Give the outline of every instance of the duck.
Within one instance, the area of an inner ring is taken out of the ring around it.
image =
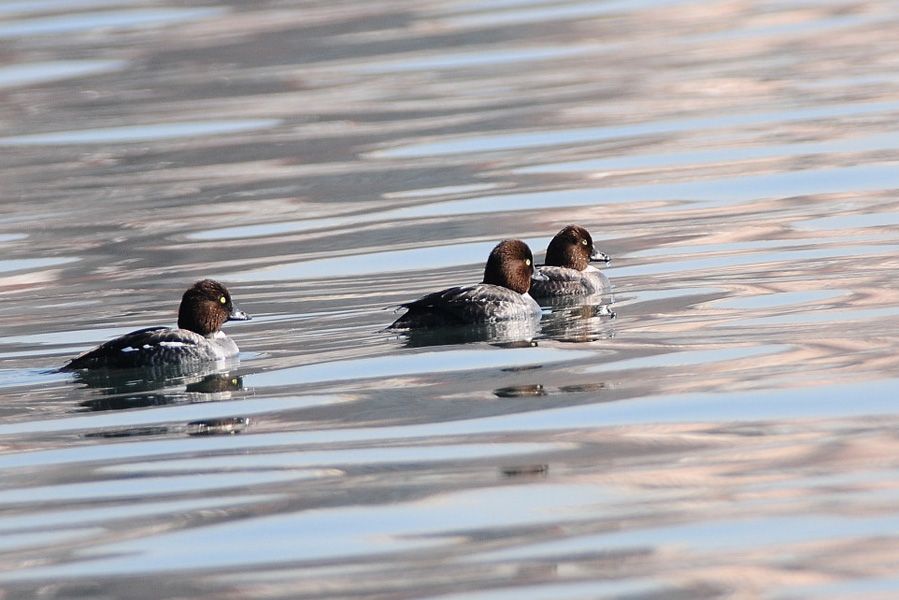
[[[542,275],[535,272],[532,252],[525,242],[515,239],[500,241],[490,252],[485,266],[483,279],[480,283],[457,286],[428,294],[418,299],[399,306],[408,310],[387,329],[408,329],[481,324],[515,320],[539,319],[542,309],[528,293],[533,280],[542,280]]]
[[[536,298],[554,298],[570,296],[587,296],[610,292],[610,283],[602,272],[589,263],[594,262],[610,263],[611,259],[607,254],[600,252],[595,248],[592,236],[586,228],[576,225],[566,225],[555,235],[548,246],[544,265],[538,266],[535,272],[544,275],[542,279],[532,279],[531,294]]]
[[[237,344],[220,329],[227,321],[246,321],[252,319],[249,315],[235,306],[227,288],[219,282],[211,279],[204,279],[195,283],[183,294],[179,308],[177,328],[161,327],[151,327],[137,330],[106,342],[72,359],[61,370],[71,370],[113,368],[134,368],[192,364],[223,360],[235,357],[239,351]]]

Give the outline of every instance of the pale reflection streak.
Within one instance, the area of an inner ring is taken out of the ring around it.
[[[464,547],[452,563],[460,578],[476,577],[464,564],[473,563],[491,572],[532,561],[568,565],[565,570],[537,576],[529,582],[566,582],[577,573],[599,579],[612,574],[630,580],[654,570],[656,579],[675,589],[697,581],[714,586],[731,586],[737,576],[742,587],[773,581],[787,588],[831,581],[832,571],[861,552],[870,557],[865,572],[870,576],[885,573],[890,564],[888,545],[869,544],[860,548],[853,538],[858,531],[869,531],[876,537],[891,529],[890,517],[883,515],[883,503],[896,499],[896,447],[877,425],[864,421],[795,421],[786,426],[776,422],[758,422],[735,426],[691,424],[603,428],[566,436],[583,448],[553,461],[553,469],[565,471],[548,489],[569,489],[567,510],[559,511],[559,504],[530,485],[509,487],[471,497],[526,500],[532,508],[521,507],[505,515],[505,535],[483,538],[485,522],[474,521],[447,526],[441,515],[453,494],[424,501],[369,507],[364,514],[387,516],[397,509],[406,513],[407,525],[421,531],[422,523],[443,523],[428,538],[382,540],[384,547],[414,546],[416,550],[393,555],[390,564],[374,553],[362,556],[361,562],[392,572],[400,567],[433,577],[430,566],[446,544]],[[198,536],[236,535],[242,526],[262,533],[287,530],[285,522],[356,522],[355,509],[333,508],[270,519],[263,517],[178,534],[188,546]],[[305,570],[305,577],[323,583],[342,578],[346,586],[345,571],[322,569],[336,566],[359,546],[351,540],[361,529],[343,541],[337,539]],[[303,566],[305,546],[288,547],[278,543],[270,549],[279,553],[280,570]],[[109,568],[122,572],[143,571],[139,564],[101,558],[88,561],[88,569]],[[793,553],[810,553],[826,560],[817,565],[806,565],[801,576],[789,576]],[[226,544],[194,564],[221,565],[232,561]],[[696,508],[717,514],[720,521],[693,523]],[[793,522],[802,527],[779,527],[796,510],[806,515]],[[626,464],[613,458],[627,447],[634,458]],[[35,574],[65,573],[66,567],[34,570]],[[547,515],[535,520],[526,515],[541,506]],[[852,433],[835,449],[832,442],[834,435]],[[378,578],[373,571],[359,574],[373,584]],[[677,575],[692,564],[690,581]],[[521,545],[522,527],[530,531],[528,543]],[[629,557],[624,569],[614,557]],[[853,546],[851,556],[837,552]]]

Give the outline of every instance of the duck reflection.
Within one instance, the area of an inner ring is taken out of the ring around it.
[[[233,435],[241,433],[252,423],[248,417],[229,417],[227,418],[210,419],[194,421],[187,424],[187,431],[188,435],[195,436]]]
[[[559,393],[573,394],[578,393],[597,393],[607,389],[606,382],[595,382],[593,383],[572,384],[560,386],[554,390],[541,384],[526,384],[504,387],[493,390],[493,394],[497,397],[502,398],[518,398],[539,397]]]
[[[529,464],[502,466],[499,469],[501,475],[506,478],[520,478],[535,477],[546,478],[549,473],[549,465],[544,463],[539,463],[535,464]]]
[[[617,316],[611,307],[612,301],[611,294],[590,296],[543,299],[543,307],[550,310],[543,318],[541,322],[542,337],[564,342],[587,342],[614,337],[612,322]]]
[[[537,345],[533,340],[539,331],[539,321],[535,319],[523,319],[468,325],[458,325],[434,328],[411,329],[402,332],[405,347],[417,347],[464,344],[484,342],[505,347],[525,347]]]
[[[170,432],[170,428],[163,426],[153,426],[151,427],[135,427],[120,429],[91,432],[83,434],[83,438],[102,438],[106,439],[132,437],[149,436],[156,436],[165,435]]]
[[[180,434],[186,432],[190,436],[235,435],[241,433],[251,425],[252,421],[247,417],[228,417],[224,418],[207,419],[189,422],[184,426],[139,426],[83,433],[84,438],[105,438],[103,439],[134,437],[161,436],[175,433]]]
[[[495,396],[502,398],[535,397],[546,396],[547,392],[541,384],[528,384],[524,385],[509,386],[497,389],[493,392]]]
[[[607,386],[604,382],[599,382],[597,383],[588,383],[560,386],[558,391],[565,393],[596,393],[605,390]]]
[[[228,400],[232,398],[232,392],[243,390],[243,382],[242,378],[227,371],[186,375],[167,369],[160,369],[148,374],[148,370],[140,370],[133,372],[122,370],[83,371],[75,374],[75,380],[101,392],[102,396],[79,402],[80,406],[89,411],[119,410],[182,403]]]

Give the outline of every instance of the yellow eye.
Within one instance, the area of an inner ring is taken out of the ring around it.
[[[220,296],[220,301],[222,304],[226,304],[227,302],[227,301],[226,297],[222,296],[221,298]]]
[[[586,239],[582,239],[582,245],[587,245],[588,243]]]
[[[530,266],[531,264],[531,260],[529,259],[525,259],[525,261],[526,265]]]

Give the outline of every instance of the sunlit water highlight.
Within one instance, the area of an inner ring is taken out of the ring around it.
[[[222,14],[225,10],[209,7],[189,8],[142,9],[62,15],[8,22],[0,24],[0,39],[39,35],[52,35],[77,33],[102,28],[133,28],[168,25],[186,21],[200,20]]]
[[[170,139],[187,138],[195,136],[231,134],[273,127],[279,124],[279,120],[269,119],[258,119],[254,120],[163,123],[74,131],[67,131],[6,137],[0,138],[0,144],[14,146],[66,144],[131,143]]]
[[[121,60],[85,60],[83,61],[58,61],[40,62],[23,65],[14,65],[0,68],[0,87],[9,87],[30,85],[114,71],[123,68],[128,62]]]

